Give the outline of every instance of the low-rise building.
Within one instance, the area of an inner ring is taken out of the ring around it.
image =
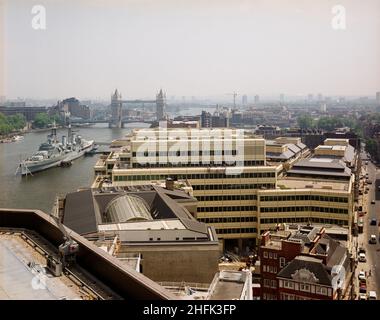
[[[196,220],[193,216],[196,211],[197,200],[186,193],[182,191],[150,185],[141,185],[128,187],[111,187],[91,190],[87,189],[67,194],[62,203],[60,211],[64,224],[79,233],[122,261],[130,265],[155,281],[182,281],[207,283],[211,282],[218,267],[218,260],[220,253],[217,235],[214,228]]]
[[[326,139],[323,145],[317,146],[314,150],[314,154],[313,158],[326,159],[324,158],[335,159],[339,159],[343,161],[347,166],[353,170],[356,168],[357,154],[355,151],[354,147],[351,146],[348,139]]]
[[[209,300],[252,300],[252,275],[250,270],[242,271],[236,271],[224,270],[217,273],[214,278],[210,286],[207,298]]]
[[[273,140],[266,140],[266,158],[269,163],[275,163],[273,164],[281,163],[285,167],[289,168],[295,161],[308,155],[310,151],[301,141],[301,138],[289,137],[279,137]]]
[[[351,255],[345,245],[334,239],[326,232],[326,228],[320,225],[292,226],[285,225],[285,227],[272,233],[268,231],[263,234],[259,253],[261,264],[261,297],[265,300],[293,300],[316,299],[337,299],[349,294],[352,276],[352,262]]]

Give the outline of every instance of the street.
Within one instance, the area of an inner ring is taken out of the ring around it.
[[[363,192],[363,196],[359,201],[359,205],[363,205],[363,212],[367,213],[363,216],[364,224],[364,228],[363,233],[359,234],[358,239],[358,246],[365,248],[367,262],[358,262],[356,276],[356,281],[358,278],[358,273],[361,271],[365,271],[367,276],[367,291],[376,291],[379,296],[380,282],[380,273],[378,269],[380,266],[380,256],[379,233],[379,226],[378,226],[380,215],[380,191],[378,191],[378,186],[380,186],[380,172],[372,162],[368,160],[368,165],[365,165],[365,155],[363,152],[361,156],[363,160],[362,173],[365,176],[368,172],[368,178],[373,184],[364,184],[365,178],[361,184]],[[370,244],[369,239],[372,234],[376,236],[376,244]],[[376,219],[376,225],[370,225],[371,219]],[[368,194],[364,193],[366,187],[369,187]],[[371,204],[372,200],[376,200],[375,204]]]

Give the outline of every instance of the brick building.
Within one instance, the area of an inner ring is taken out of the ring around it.
[[[268,300],[273,300],[336,299],[340,298],[340,293],[347,295],[352,274],[351,257],[346,247],[326,233],[326,229],[322,227],[310,226],[302,226],[294,230],[279,230],[272,234],[268,231],[263,233],[259,255],[261,263],[261,299]]]

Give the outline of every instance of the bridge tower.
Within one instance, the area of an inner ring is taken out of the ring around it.
[[[109,124],[109,127],[114,127],[121,128],[122,126],[122,97],[118,90],[116,89],[114,93],[111,96],[111,120]]]
[[[159,92],[156,96],[156,115],[157,121],[164,120],[166,117],[165,111],[166,103],[166,94],[164,93],[163,92],[161,88]]]

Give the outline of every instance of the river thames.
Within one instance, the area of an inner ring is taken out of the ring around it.
[[[45,132],[34,132],[26,134],[24,140],[17,142],[0,144],[0,208],[21,208],[40,209],[48,213],[50,212],[56,196],[65,194],[76,190],[81,187],[89,187],[92,183],[94,176],[93,167],[100,155],[85,156],[74,161],[72,167],[60,167],[52,168],[42,172],[35,173],[33,176],[23,177],[14,175],[21,159],[28,157],[38,150],[40,144],[45,141],[47,136],[51,132],[47,131]],[[115,139],[120,138],[129,132],[134,128],[145,127],[150,125],[136,123],[122,129],[113,128],[111,129],[105,124],[101,124],[87,128],[72,128],[85,139],[94,140],[97,142],[110,142]],[[67,129],[61,129],[57,131],[59,139],[63,135],[67,135]]]

